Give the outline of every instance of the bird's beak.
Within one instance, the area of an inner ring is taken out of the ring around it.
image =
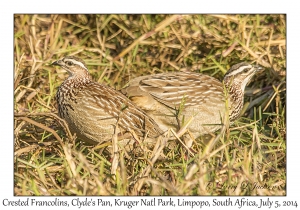
[[[256,72],[259,72],[263,70],[264,68],[258,65],[254,66],[256,68]]]
[[[58,60],[54,62],[50,65],[52,65],[63,66],[64,62],[62,60]]]

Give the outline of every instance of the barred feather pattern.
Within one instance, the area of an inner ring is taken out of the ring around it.
[[[237,119],[242,109],[244,100],[244,88],[256,71],[258,69],[246,63],[241,63],[233,66],[226,74],[224,78],[223,83],[212,77],[202,74],[191,72],[183,72],[165,73],[138,77],[129,82],[128,86],[121,91],[126,95],[138,106],[147,112],[147,114],[155,120],[162,129],[166,129],[171,127],[175,129],[179,127],[178,124],[183,125],[193,116],[193,121],[188,127],[195,137],[208,133],[213,132],[221,128],[226,110],[225,101],[228,100],[228,111],[230,123]],[[179,118],[177,119],[178,112],[180,112]]]
[[[60,116],[67,121],[71,132],[76,133],[77,137],[89,143],[94,144],[110,140],[115,132],[116,125],[118,124],[118,128],[117,133],[122,134],[132,129],[138,136],[143,137],[147,134],[147,136],[153,138],[158,136],[163,133],[157,124],[143,111],[135,105],[121,93],[105,85],[97,83],[91,80],[89,73],[82,66],[78,65],[74,62],[74,57],[65,57],[60,64],[55,64],[61,66],[70,72],[71,76],[59,87],[56,97],[58,106],[58,111]],[[67,61],[71,62],[75,65],[75,69],[68,68],[64,65]],[[80,73],[76,73],[81,67]]]

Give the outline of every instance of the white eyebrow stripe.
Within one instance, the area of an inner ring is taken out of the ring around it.
[[[243,66],[239,68],[238,73],[243,71],[243,70],[247,68],[251,68],[253,66],[250,65],[246,65],[248,66]]]
[[[237,74],[241,72],[245,69],[248,68],[252,68],[252,65],[248,64],[250,65],[241,66],[236,69],[228,74],[228,76],[230,76],[234,74]]]
[[[75,64],[80,66],[86,70],[88,71],[88,70],[83,63],[78,61],[74,59],[65,59],[71,61]]]
[[[88,72],[88,70],[83,63],[75,60],[73,60],[73,63],[78,65],[87,70]]]

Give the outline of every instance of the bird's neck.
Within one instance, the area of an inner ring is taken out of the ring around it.
[[[238,83],[233,80],[234,81],[226,82],[224,83],[227,93],[227,97],[229,101],[229,110],[231,110],[229,114],[229,118],[231,122],[238,118],[243,107],[244,99],[244,91],[245,87],[241,84]]]
[[[83,76],[77,75],[70,75],[69,78],[64,81],[60,88],[64,89],[65,92],[68,92],[75,95],[77,94],[77,92],[81,90],[90,83],[92,82],[90,75]]]
[[[67,80],[64,81],[65,85],[68,85],[73,83],[76,87],[79,86],[87,84],[91,82],[92,80],[91,76],[88,74],[78,74],[74,75],[70,75]]]

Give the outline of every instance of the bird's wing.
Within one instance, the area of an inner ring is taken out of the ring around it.
[[[129,100],[126,96],[110,87],[97,83],[92,82],[89,87],[79,93],[77,97],[83,97],[89,100],[89,103],[85,103],[88,108],[92,106],[96,111],[97,107],[104,109],[109,117],[117,119],[118,123],[123,129],[128,131],[130,127],[133,130],[139,134],[149,132],[147,136],[154,137],[158,136],[163,133],[163,132],[152,118],[151,118],[143,111]],[[95,116],[97,113],[95,110]]]
[[[207,75],[189,72],[178,72],[174,73],[165,73],[140,77],[139,77],[131,81],[126,89],[126,94],[130,97],[134,97],[143,96],[152,97],[156,100],[165,105],[173,109],[178,109],[182,104],[184,107],[193,106],[201,103],[205,103],[207,99],[212,100],[222,100],[223,94],[223,86],[221,82]]]

